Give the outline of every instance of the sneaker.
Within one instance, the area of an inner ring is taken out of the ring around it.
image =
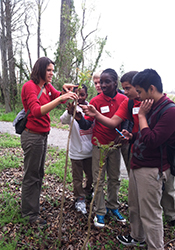
[[[105,226],[104,219],[105,216],[96,214],[96,216],[94,218],[94,224],[96,227],[100,227],[101,228]]]
[[[171,226],[173,226],[174,228],[175,224],[175,220],[171,220],[173,221],[168,221],[168,225]]]
[[[111,209],[107,208],[107,214],[112,215],[112,217],[113,217],[118,221],[124,223],[126,222],[126,220],[120,213],[118,209]]]
[[[33,225],[37,225],[41,227],[45,226],[47,223],[47,221],[40,217],[36,217],[38,218],[34,220],[29,220],[29,222]]]
[[[77,211],[77,212],[81,212],[82,214],[86,214],[87,213],[85,200],[84,197],[80,197],[80,199],[79,197],[75,203],[75,207]]]
[[[127,236],[122,236],[120,235],[116,237],[123,245],[130,246],[135,246],[144,247],[146,246],[146,242],[144,241],[145,242],[140,242],[134,239],[129,235]]]

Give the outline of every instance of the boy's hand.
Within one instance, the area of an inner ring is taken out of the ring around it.
[[[75,105],[73,104],[75,103],[68,103],[67,108],[68,114],[72,115],[73,117]],[[75,119],[77,120],[81,120],[82,116],[81,112],[77,111],[76,111],[75,115]]]
[[[67,108],[68,114],[73,115],[74,111],[75,104],[74,106],[73,102],[72,101],[72,103],[68,103]]]
[[[77,120],[81,120],[82,116],[82,113],[78,111],[76,111],[75,118]]]
[[[97,113],[97,112],[96,108],[92,105],[87,105],[89,106],[85,105],[79,105],[82,109],[85,114],[86,115],[91,117],[95,117]]]
[[[144,101],[142,101],[140,107],[138,115],[141,116],[146,116],[146,114],[148,114],[154,102],[154,100],[152,99],[147,99]]]
[[[125,137],[125,138],[121,136],[121,139],[126,142],[127,142],[132,139],[133,135],[133,134],[128,132],[128,131],[124,129],[123,128],[122,133]]]

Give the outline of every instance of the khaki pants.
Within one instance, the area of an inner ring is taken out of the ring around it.
[[[21,136],[21,145],[23,149],[24,153],[24,174],[22,184],[22,216],[24,217],[29,216],[29,221],[33,221],[36,219],[39,214],[39,207],[40,203],[39,202],[41,190],[42,182],[44,175],[44,166],[47,147],[47,135],[45,136],[37,134],[33,134],[28,132],[24,130]]]
[[[166,181],[170,173],[169,168],[167,171],[163,172],[163,176],[158,180],[158,168],[140,168],[138,169],[130,170],[129,187],[129,197],[128,201],[129,205],[129,211],[131,231],[131,237],[141,242],[145,240],[148,246],[148,250],[154,250],[152,249],[160,250],[164,250],[163,233],[163,225],[162,214],[163,210],[161,204],[162,190],[162,186],[163,180]]]
[[[161,202],[166,220],[170,221],[175,220],[175,178],[174,176],[170,174],[167,181],[164,186],[164,189]]]
[[[84,159],[80,160],[77,160],[71,159],[72,166],[73,184],[74,191],[74,195],[76,199],[79,197],[86,197],[86,196],[91,194],[92,190],[92,157]],[[86,181],[84,189],[83,187],[83,170],[86,176]]]
[[[101,178],[99,184],[98,190],[95,199],[95,212],[99,215],[105,215],[106,213],[106,207],[112,209],[117,209],[119,206],[118,197],[118,193],[120,186],[120,150],[116,149],[116,150],[113,149],[108,152],[106,159],[105,164],[103,167]],[[99,170],[100,149],[96,146],[93,146],[92,159],[92,168],[94,187],[94,191],[96,187]],[[103,190],[104,186],[105,176],[105,172],[107,172],[107,201],[105,205],[105,199]]]
[[[123,144],[121,147],[121,153],[123,157],[124,162],[127,170],[128,176],[129,178],[130,166],[130,161],[132,156],[131,151],[129,157],[128,156],[129,144]]]

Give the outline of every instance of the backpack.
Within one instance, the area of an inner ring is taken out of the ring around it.
[[[168,163],[170,164],[170,170],[172,175],[175,176],[175,144],[173,145],[166,144],[167,154]],[[169,108],[171,107],[175,107],[175,103],[169,103],[161,109],[158,113],[157,118],[157,123],[163,113]],[[163,158],[162,145],[160,146],[161,158],[161,172],[162,174],[163,162]]]

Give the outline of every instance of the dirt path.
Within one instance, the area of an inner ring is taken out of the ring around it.
[[[67,139],[69,131],[55,128],[51,128],[50,135],[49,133],[48,140],[48,144],[52,146],[58,146],[60,150],[61,149],[66,149],[67,147]],[[4,122],[0,121],[0,133],[8,133],[13,135],[17,135],[15,132],[15,130],[11,122]],[[122,158],[121,165],[121,178],[123,178],[127,179],[128,177],[126,170],[125,164],[124,163]]]

